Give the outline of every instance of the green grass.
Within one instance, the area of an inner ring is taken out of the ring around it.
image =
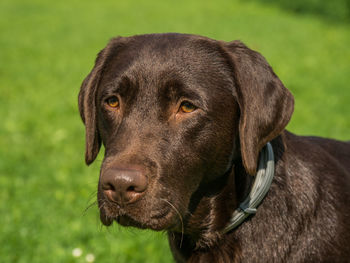
[[[159,0],[139,1],[108,1],[76,0],[48,1],[2,0],[0,4],[0,212],[0,262],[86,262],[85,257],[90,252],[96,257],[96,262],[172,262],[165,234],[126,229],[115,226],[110,229],[103,228],[99,222],[97,208],[93,207],[84,214],[84,209],[96,199],[95,192],[102,155],[90,168],[84,166],[84,128],[77,111],[77,96],[81,82],[92,66],[96,54],[112,36],[159,32],[179,32],[200,34],[223,40],[240,39],[263,54],[271,64],[281,79],[295,96],[297,106],[288,130],[301,134],[311,134],[350,140],[350,64],[350,29],[348,24],[330,24],[312,16],[298,16],[267,5],[260,5],[251,2],[227,1],[163,1]],[[84,254],[77,259],[72,256],[73,248],[81,248]]]

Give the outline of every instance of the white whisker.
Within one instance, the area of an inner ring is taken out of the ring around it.
[[[179,211],[178,210],[172,203],[165,199],[161,198],[160,200],[164,201],[170,205],[175,211],[179,217],[181,222],[181,235],[180,248],[182,247],[184,232],[184,226],[183,219]]]

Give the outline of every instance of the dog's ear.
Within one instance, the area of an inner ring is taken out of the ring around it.
[[[78,98],[78,103],[80,115],[85,125],[86,135],[86,139],[85,160],[86,164],[90,164],[94,161],[98,154],[99,150],[101,146],[101,141],[99,133],[97,128],[97,124],[96,117],[97,119],[96,102],[96,98],[97,88],[101,77],[103,66],[103,49],[98,55],[96,59],[94,67],[84,80],[81,86]]]
[[[110,59],[115,53],[119,45],[120,36],[111,40],[108,44],[97,56],[94,67],[84,80],[81,86],[78,98],[78,103],[80,115],[85,125],[86,129],[86,143],[85,160],[86,164],[90,164],[94,161],[98,154],[101,146],[101,140],[100,135],[98,131],[97,124],[97,118],[96,99],[98,86],[105,67]]]
[[[238,41],[232,41],[234,42],[224,43],[224,48],[228,54],[230,67],[233,69],[233,73],[235,88],[235,95],[240,108],[239,133],[242,161],[247,172],[253,176],[256,172],[259,152],[266,143],[273,139],[281,133],[289,121],[293,112],[294,106],[294,100],[292,95],[284,86],[262,55],[248,48],[242,43]]]

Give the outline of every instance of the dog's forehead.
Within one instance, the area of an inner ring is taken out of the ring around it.
[[[196,73],[205,72],[211,72],[211,74],[218,70],[217,65],[223,62],[223,58],[219,54],[217,42],[212,40],[190,35],[172,34],[161,34],[159,35],[145,35],[135,38],[126,45],[125,51],[135,58],[135,66],[137,65],[145,70],[148,69],[155,73],[162,73],[166,69],[172,69],[184,74],[186,73],[196,78]],[[138,54],[134,54],[136,50]]]
[[[157,35],[145,35],[122,39],[123,43],[119,49],[115,48],[104,74],[102,81],[107,84],[118,85],[121,79],[128,78],[132,82],[146,85],[163,86],[159,84],[175,81],[185,83],[189,87],[194,86],[205,91],[210,85],[212,89],[216,86],[227,85],[229,73],[224,65],[225,61],[218,50],[218,46],[216,42],[211,40],[190,35],[172,34],[161,34]]]

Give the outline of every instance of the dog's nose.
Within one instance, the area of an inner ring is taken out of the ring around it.
[[[119,204],[131,203],[136,201],[142,196],[146,189],[148,184],[146,176],[142,172],[138,170],[124,169],[120,169],[112,168],[114,169],[109,169],[102,174],[101,183],[102,189],[106,197],[111,201],[115,202]]]

